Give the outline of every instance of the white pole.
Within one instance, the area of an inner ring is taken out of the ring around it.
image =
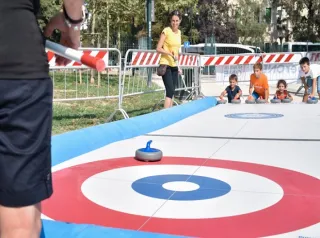
[[[103,71],[105,68],[105,63],[102,59],[88,55],[84,54],[81,52],[77,50],[67,47],[61,45],[48,40],[46,40],[46,48],[54,53],[59,55],[61,56],[85,65],[92,68],[96,69],[98,71]]]

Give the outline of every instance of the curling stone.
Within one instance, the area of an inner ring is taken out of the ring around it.
[[[223,99],[221,100],[220,100],[216,103],[221,104],[226,104],[227,101]]]
[[[266,102],[266,100],[262,99],[257,99],[256,102],[258,104],[265,104]]]
[[[274,98],[270,100],[272,104],[273,103],[281,103],[281,100],[277,98]]]
[[[233,104],[240,104],[241,102],[241,100],[239,99],[234,99],[230,102]]]
[[[310,98],[312,97],[309,97],[307,103],[310,104],[317,104],[318,103],[318,99],[314,97]]]
[[[152,142],[152,140],[151,140],[147,142],[146,147],[147,148],[141,148],[137,150],[136,149],[135,158],[137,160],[147,162],[152,162],[159,161],[162,159],[162,155],[163,155],[161,150],[153,148],[150,148],[150,146]]]
[[[255,104],[256,103],[254,99],[248,99],[244,102],[247,104]]]
[[[285,98],[280,101],[283,103],[291,103],[291,99],[289,98]]]

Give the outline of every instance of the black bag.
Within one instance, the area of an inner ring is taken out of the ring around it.
[[[158,76],[162,76],[166,73],[167,65],[160,65],[157,69],[157,74]]]

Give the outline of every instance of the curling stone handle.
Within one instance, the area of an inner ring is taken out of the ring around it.
[[[151,140],[147,142],[146,146],[146,150],[150,150],[150,146],[152,142],[152,140]]]

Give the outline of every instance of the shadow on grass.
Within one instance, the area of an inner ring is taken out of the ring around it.
[[[76,114],[70,115],[70,114],[68,115],[59,115],[53,116],[54,121],[55,120],[62,121],[60,120],[71,119],[69,120],[74,119],[94,119],[99,117],[95,114]]]

